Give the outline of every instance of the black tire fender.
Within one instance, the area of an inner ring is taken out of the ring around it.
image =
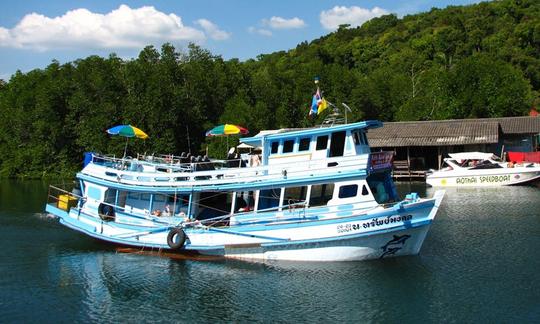
[[[107,204],[101,203],[98,208],[98,213],[100,218],[105,221],[114,221],[115,219],[115,212],[113,207]]]
[[[185,233],[182,228],[176,227],[169,231],[168,235],[167,236],[167,243],[169,247],[173,250],[177,250],[182,249],[184,245],[187,237]]]

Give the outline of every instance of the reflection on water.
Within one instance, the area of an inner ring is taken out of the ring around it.
[[[42,213],[47,187],[39,182],[9,182],[0,184],[0,242],[4,248],[0,252],[0,312],[6,322],[25,322],[42,318],[51,321],[193,321],[214,322],[267,321],[299,321],[303,322],[348,321],[402,322],[407,321],[453,322],[472,321],[540,321],[540,283],[538,252],[540,245],[540,189],[532,187],[509,187],[481,189],[449,189],[420,254],[415,256],[360,262],[315,263],[289,262],[254,263],[228,260],[208,261],[178,259],[134,253],[118,253],[114,248],[64,228]],[[433,194],[434,190],[421,183],[399,185],[400,195],[414,190],[422,196]]]

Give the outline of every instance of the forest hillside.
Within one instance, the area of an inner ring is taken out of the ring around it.
[[[83,152],[90,151],[122,155],[125,142],[123,138],[109,137],[104,130],[123,123],[136,125],[150,135],[148,140],[133,139],[129,140],[129,152],[163,153],[200,152],[209,144],[211,153],[223,154],[225,150],[223,138],[205,139],[205,131],[220,123],[240,124],[255,134],[260,130],[287,127],[305,127],[319,123],[327,112],[315,118],[308,118],[315,76],[320,78],[320,86],[325,98],[332,103],[346,102],[352,109],[349,120],[375,119],[390,121],[475,118],[525,115],[538,101],[540,88],[540,0],[501,0],[466,6],[454,6],[399,18],[392,14],[372,19],[356,29],[343,25],[336,31],[318,39],[300,44],[292,50],[260,55],[255,59],[242,62],[236,59],[227,60],[193,44],[182,52],[170,44],[142,49],[137,58],[124,60],[113,54],[108,57],[91,56],[64,64],[54,61],[45,68],[24,73],[18,72],[8,80],[0,82],[0,177],[48,177],[71,174],[81,166]]]

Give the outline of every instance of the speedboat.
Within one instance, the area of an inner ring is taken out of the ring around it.
[[[402,200],[398,195],[391,176],[393,152],[371,152],[366,136],[367,130],[383,126],[378,120],[353,123],[297,130],[284,130],[241,139],[241,142],[261,149],[260,165],[248,166],[244,163],[177,156],[141,156],[121,159],[94,153],[77,175],[76,188],[50,187],[46,211],[58,218],[61,224],[92,237],[122,246],[179,253],[193,253],[230,258],[261,260],[337,261],[373,259],[418,254],[444,196],[444,190],[436,191],[432,198],[421,198],[415,193],[409,193]]]
[[[533,183],[540,180],[540,164],[529,162],[516,163],[510,162],[504,162],[498,157],[492,153],[474,152],[451,153],[448,158],[444,159],[444,166],[441,170],[428,172],[426,179],[427,184],[433,186],[452,186],[459,187],[463,186],[472,187],[518,185]]]

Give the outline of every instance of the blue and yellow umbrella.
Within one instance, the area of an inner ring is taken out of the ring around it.
[[[126,137],[126,143],[124,153],[124,158],[126,155],[127,149],[128,139],[132,137],[135,137],[143,139],[147,139],[149,136],[143,131],[136,127],[129,125],[118,125],[107,130],[107,133],[113,135],[118,135]]]
[[[120,135],[126,137],[136,137],[144,139],[148,138],[148,135],[144,132],[138,128],[130,125],[118,125],[107,130],[107,134],[108,133],[112,135]]]
[[[221,125],[217,126],[210,130],[206,132],[206,136],[217,136],[232,135],[239,134],[244,135],[249,133],[249,131],[245,128],[237,125],[229,124],[223,124],[225,125]]]

